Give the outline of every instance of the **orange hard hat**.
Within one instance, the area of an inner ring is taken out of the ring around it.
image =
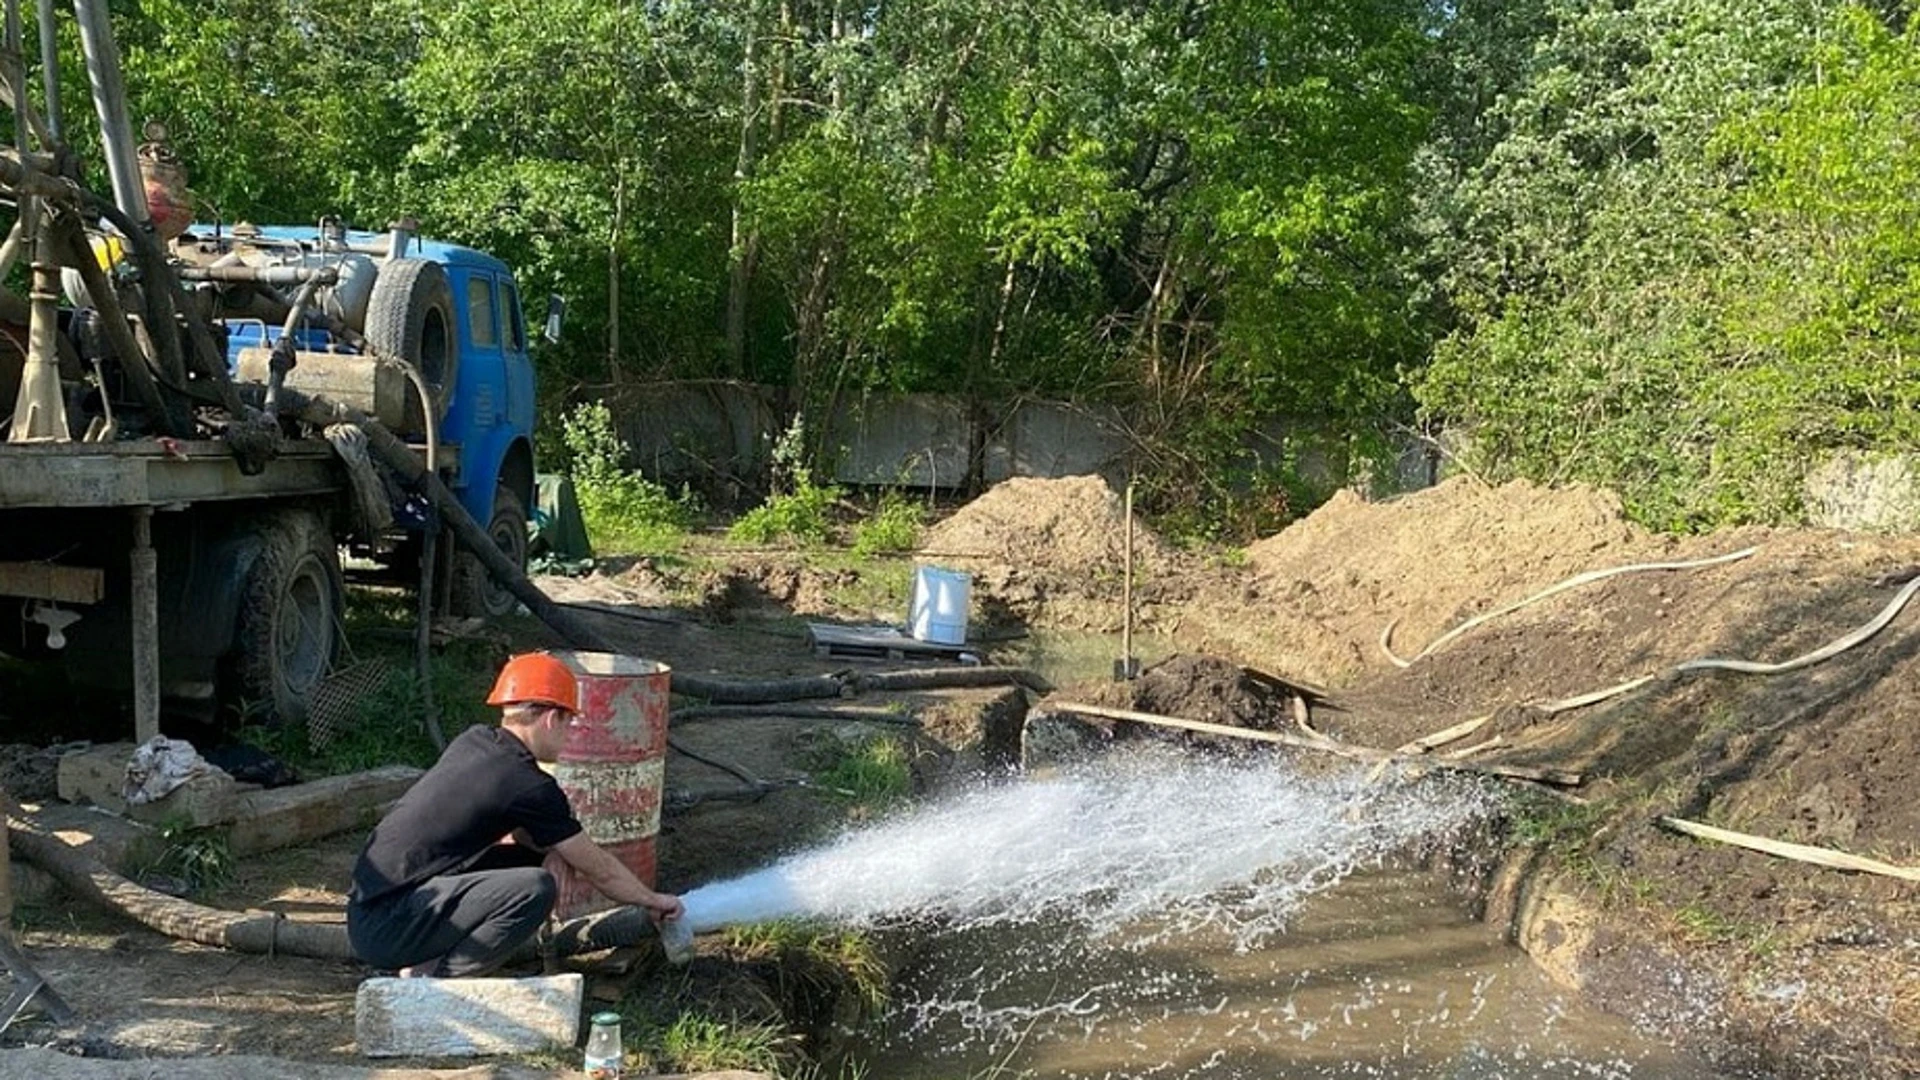
[[[498,706],[521,703],[552,705],[576,713],[579,709],[579,695],[577,679],[567,665],[549,653],[537,652],[514,656],[503,666],[486,704]]]

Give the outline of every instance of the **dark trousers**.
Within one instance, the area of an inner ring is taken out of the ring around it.
[[[511,867],[437,876],[413,888],[366,903],[350,902],[347,909],[348,936],[356,954],[374,968],[397,969],[439,960],[426,974],[443,977],[480,976],[500,966],[518,946],[533,937],[554,907],[558,888],[552,875],[537,867]]]

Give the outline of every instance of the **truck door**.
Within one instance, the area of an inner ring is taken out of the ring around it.
[[[510,401],[502,354],[500,320],[494,278],[481,268],[468,271],[464,285],[464,309],[468,322],[467,348],[463,352],[462,365],[476,377],[470,382],[473,426],[477,431],[498,427],[507,418]]]
[[[524,320],[516,286],[511,279],[501,278],[498,282],[502,305],[504,341],[503,345],[507,391],[506,423],[517,433],[530,432],[535,424],[535,386]]]

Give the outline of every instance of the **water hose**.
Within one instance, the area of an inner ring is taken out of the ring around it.
[[[1756,546],[1728,554],[1696,560],[1634,564],[1586,572],[1565,580],[1529,596],[1467,620],[1435,639],[1410,658],[1399,657],[1391,648],[1391,637],[1400,620],[1397,616],[1384,627],[1379,638],[1379,645],[1388,660],[1396,667],[1405,668],[1442,648],[1446,643],[1480,625],[1570,589],[1621,574],[1654,571],[1674,571],[1702,568],[1745,559],[1759,551]]]
[[[1555,714],[1597,703],[1639,688],[1664,675],[1677,676],[1698,671],[1728,671],[1740,674],[1761,675],[1784,674],[1821,663],[1859,646],[1883,630],[1908,604],[1920,589],[1920,576],[1911,581],[1872,619],[1857,629],[1814,650],[1782,662],[1772,663],[1716,658],[1704,658],[1679,663],[1659,674],[1642,676],[1599,690],[1557,701],[1532,703],[1533,707],[1549,714]]]

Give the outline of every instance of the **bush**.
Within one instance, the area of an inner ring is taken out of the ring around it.
[[[562,421],[562,437],[582,514],[596,549],[604,551],[641,552],[673,547],[698,513],[697,499],[685,488],[677,495],[626,465],[626,448],[614,428],[610,410],[603,402],[593,401],[576,406]]]
[[[735,540],[749,543],[766,544],[789,539],[802,543],[817,544],[826,541],[830,530],[830,510],[842,492],[835,486],[814,484],[811,467],[805,461],[804,421],[797,417],[772,450],[775,486],[767,500],[740,517],[729,529],[729,536]]]
[[[865,556],[913,551],[917,544],[925,513],[921,505],[899,491],[890,489],[883,494],[871,514],[855,527],[853,546],[856,553]]]

